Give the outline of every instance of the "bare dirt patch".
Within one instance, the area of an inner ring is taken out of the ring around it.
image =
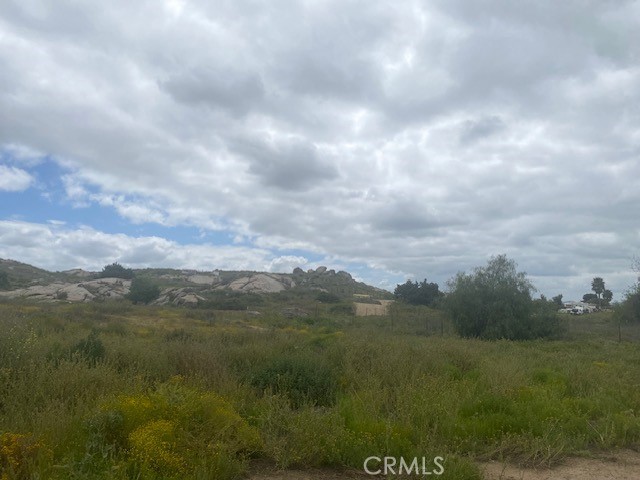
[[[378,300],[379,304],[367,303],[361,303],[355,302],[355,316],[382,316],[387,315],[389,306],[394,301],[390,300]]]
[[[567,459],[561,464],[550,468],[523,468],[495,461],[479,464],[485,480],[640,480],[640,452],[625,450],[622,451],[599,454],[589,458],[576,457]],[[385,477],[372,477],[359,470],[338,470],[322,469],[300,470],[277,470],[271,465],[254,465],[253,473],[249,476],[249,480],[357,480]]]
[[[523,468],[498,462],[489,462],[481,465],[485,480],[635,480],[640,479],[640,453],[628,450],[602,454],[589,458],[569,458],[559,465],[549,469],[540,468],[536,469]]]
[[[279,470],[272,464],[268,462],[258,462],[253,463],[248,480],[361,480],[367,478],[371,479],[372,477],[359,470],[353,469],[338,470],[330,469],[289,470]]]

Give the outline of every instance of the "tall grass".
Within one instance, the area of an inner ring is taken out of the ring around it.
[[[461,340],[450,335],[445,319],[432,310],[393,311],[390,317],[371,319],[320,315],[311,319],[284,319],[278,316],[247,317],[243,312],[197,312],[167,308],[136,307],[116,304],[47,307],[0,303],[0,434],[5,446],[0,455],[0,478],[242,478],[251,462],[258,458],[282,468],[303,467],[362,468],[365,457],[445,457],[445,474],[440,478],[461,479],[481,478],[475,461],[498,458],[528,465],[551,465],[572,454],[640,445],[640,368],[640,351],[635,343],[610,341],[616,336],[594,335],[606,328],[606,317],[596,317],[593,330],[586,323],[568,330],[567,340],[524,342]]]

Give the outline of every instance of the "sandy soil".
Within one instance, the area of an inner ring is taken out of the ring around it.
[[[489,462],[480,465],[486,480],[640,480],[640,453],[628,450],[618,452],[596,455],[591,458],[571,458],[551,469],[526,469],[498,462]],[[295,470],[279,471],[265,466],[264,472],[259,466],[248,480],[360,480],[368,478],[382,478],[368,476],[364,472],[355,470],[342,471],[324,470]]]
[[[486,480],[636,480],[640,479],[640,453],[626,450],[600,455],[589,458],[569,458],[561,464],[551,469],[524,469],[498,462],[492,462],[481,465]]]
[[[387,314],[388,309],[389,305],[394,302],[391,300],[379,300],[380,304],[375,304],[361,303],[355,302],[354,304],[356,309],[355,314],[357,316],[382,316]]]

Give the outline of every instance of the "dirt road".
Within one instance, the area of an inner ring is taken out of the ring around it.
[[[498,462],[490,462],[479,465],[486,480],[640,480],[640,452],[627,450],[596,455],[591,458],[568,458],[561,464],[551,469],[526,469]],[[368,476],[364,472],[355,470],[343,471],[317,469],[315,470],[289,470],[285,471],[269,470],[251,475],[248,480],[362,480],[368,478],[382,478]]]

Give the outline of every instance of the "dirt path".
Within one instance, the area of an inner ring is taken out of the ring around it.
[[[640,479],[640,453],[628,450],[599,455],[592,458],[571,458],[551,469],[525,469],[496,462],[485,463],[481,466],[486,480],[636,480]]]
[[[486,480],[640,480],[640,452],[627,450],[596,455],[592,458],[571,458],[551,469],[526,469],[498,462],[490,462],[479,465]],[[369,476],[358,470],[339,471],[318,469],[312,470],[295,470],[279,471],[270,469],[265,471],[251,475],[248,480],[362,480],[368,478],[382,478]]]

